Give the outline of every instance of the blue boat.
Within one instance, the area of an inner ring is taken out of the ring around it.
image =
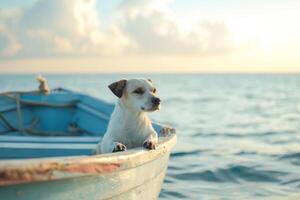
[[[142,148],[131,149],[127,151],[108,154],[92,155],[92,151],[105,133],[114,105],[92,97],[61,88],[46,90],[40,87],[39,91],[19,92],[6,92],[0,94],[0,198],[5,200],[18,199],[26,200],[47,199],[52,200],[97,199],[157,199],[167,168],[170,152],[176,143],[176,136],[173,129],[165,127],[156,123],[152,123],[159,135],[159,144],[156,150],[149,151]]]

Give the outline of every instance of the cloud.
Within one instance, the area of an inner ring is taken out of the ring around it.
[[[235,48],[231,40],[229,30],[224,22],[220,22],[205,20],[199,21],[198,25],[190,32],[184,34],[176,21],[176,16],[170,8],[170,1],[166,0],[126,0],[122,1],[114,17],[115,20],[106,29],[102,26],[97,12],[95,0],[40,0],[30,8],[18,9],[18,11],[7,13],[0,11],[0,56],[4,58],[29,57],[92,56],[137,54],[196,54],[200,55],[213,54],[222,54],[230,52]]]
[[[8,10],[1,10],[0,8],[0,56],[6,57],[9,56],[15,55],[21,48],[21,44],[17,42],[13,35],[10,32],[11,27],[7,25],[9,24],[13,24],[13,17],[18,16],[20,12],[19,11],[18,9]]]
[[[123,1],[120,7],[120,18],[123,19],[121,25],[122,30],[131,40],[135,42],[135,48],[138,52],[156,54],[164,53],[171,54],[216,54],[229,52],[233,50],[234,46],[228,29],[225,23],[216,21],[204,20],[199,21],[198,25],[189,33],[184,33],[176,22],[176,16],[169,8],[170,1],[162,0],[130,0],[128,1]]]
[[[30,57],[59,56],[69,56],[82,55],[86,56],[95,55],[99,55],[120,53],[128,43],[126,39],[117,28],[112,25],[109,29],[101,30],[100,22],[96,9],[96,1],[92,0],[75,0],[71,1],[67,0],[41,0],[32,7],[21,11],[21,14],[9,17],[3,20],[3,29],[7,29],[7,34],[0,34],[1,52],[1,56]],[[12,52],[9,54],[5,52]]]

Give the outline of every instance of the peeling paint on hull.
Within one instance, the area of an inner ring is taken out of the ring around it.
[[[0,186],[3,185],[22,184],[20,183],[32,182],[38,180],[51,180],[53,176],[53,173],[58,172],[69,172],[87,174],[109,173],[119,168],[121,164],[107,163],[101,164],[95,163],[88,163],[80,164],[82,163],[74,164],[64,164],[60,165],[57,163],[50,163],[45,165],[41,164],[35,169],[30,168],[6,169],[0,169]]]
[[[10,160],[0,163],[0,192],[2,199],[11,200],[20,199],[29,200],[42,199],[57,200],[61,199],[65,200],[72,199],[95,199],[99,200],[104,199],[157,199],[167,167],[170,151],[176,142],[176,135],[172,135],[163,139],[156,150],[150,151],[144,150],[139,148],[130,150],[126,152],[122,152],[104,155],[56,158],[50,158],[19,160]]]

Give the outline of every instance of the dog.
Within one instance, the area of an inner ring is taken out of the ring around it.
[[[146,112],[152,112],[161,109],[161,100],[157,96],[157,91],[150,79],[133,79],[127,80],[123,79],[108,85],[109,89],[119,98],[110,119],[107,130],[101,142],[97,146],[94,151],[95,154],[117,152],[133,148],[142,146],[147,149],[152,150],[156,148],[158,140],[158,135],[154,129],[150,120]]]

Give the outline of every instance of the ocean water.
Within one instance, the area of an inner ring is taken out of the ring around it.
[[[51,87],[61,86],[89,94],[110,101],[115,101],[114,97],[107,88],[108,84],[121,78],[142,77],[151,78],[157,87],[158,93],[162,100],[162,110],[150,115],[153,119],[173,126],[177,129],[178,143],[171,156],[167,173],[160,196],[160,200],[188,199],[300,199],[300,75],[150,75],[127,75],[123,74],[115,75],[96,75],[50,75],[46,76]],[[0,75],[0,91],[32,89],[37,87],[34,75]]]

